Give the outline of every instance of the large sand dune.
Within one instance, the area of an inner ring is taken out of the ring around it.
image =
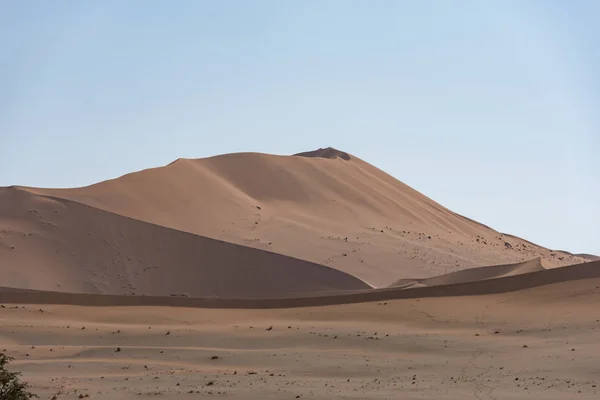
[[[262,297],[313,290],[355,289],[366,285],[385,287],[401,279],[424,279],[478,266],[517,263],[539,258],[549,267],[580,263],[586,259],[564,252],[552,251],[515,237],[499,233],[486,226],[456,214],[369,164],[350,154],[328,148],[291,156],[278,156],[254,153],[231,154],[202,159],[180,159],[167,166],[138,172],[83,188],[67,189],[3,188],[0,213],[0,284],[26,288],[101,293],[129,293],[163,295],[172,292],[203,296]]]

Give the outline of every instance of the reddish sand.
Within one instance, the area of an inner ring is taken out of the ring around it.
[[[292,156],[276,156],[252,153],[232,154],[197,160],[179,160],[165,167],[146,170],[87,187],[74,189],[0,188],[0,350],[17,360],[11,364],[42,398],[178,399],[214,397],[232,399],[390,399],[394,398],[453,399],[532,399],[598,398],[598,367],[600,360],[600,261],[597,257],[549,250],[457,215],[353,155],[329,148]]]
[[[0,189],[0,285],[14,287],[71,292],[152,295],[188,294],[193,296],[242,297],[274,297],[307,292],[385,287],[401,279],[422,279],[480,266],[515,263],[541,258],[547,267],[580,263],[587,260],[564,252],[551,251],[510,235],[505,235],[454,213],[355,156],[329,148],[292,156],[279,156],[251,153],[231,154],[196,160],[178,160],[165,167],[146,170],[87,187],[72,189],[45,189],[14,187]]]
[[[565,281],[506,293],[444,297],[425,297],[341,305],[275,309],[219,309],[148,306],[126,307],[49,305],[5,305],[0,308],[0,347],[17,360],[11,367],[24,372],[23,377],[42,398],[75,399],[81,394],[95,398],[125,400],[145,398],[178,399],[215,397],[229,399],[381,399],[406,398],[433,399],[598,399],[600,348],[600,277],[594,277]],[[563,275],[575,266],[532,273],[541,276],[561,270]],[[593,269],[586,265],[573,273],[600,271],[597,262]],[[502,278],[515,283],[518,276]],[[414,291],[396,289],[395,294]]]

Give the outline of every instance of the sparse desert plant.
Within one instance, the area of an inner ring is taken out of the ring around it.
[[[28,391],[28,384],[20,381],[20,373],[16,372],[11,372],[6,369],[6,366],[14,359],[7,356],[3,353],[0,353],[0,400],[27,400],[38,397],[38,396]]]

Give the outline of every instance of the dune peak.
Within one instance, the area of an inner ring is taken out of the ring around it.
[[[350,161],[351,157],[348,153],[341,151],[332,147],[325,148],[320,148],[316,150],[298,153],[293,155],[296,156],[317,158],[335,159],[339,158],[346,161]]]

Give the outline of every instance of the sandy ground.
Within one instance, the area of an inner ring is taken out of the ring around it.
[[[148,307],[96,307],[6,304],[0,310],[0,347],[17,359],[11,366],[22,371],[42,398],[74,399],[80,394],[96,398],[124,399],[155,398],[175,399],[215,397],[237,399],[328,399],[335,398],[358,399],[522,399],[597,398],[600,377],[600,277],[548,285],[510,293],[479,296],[411,299],[309,308],[254,310]]]

